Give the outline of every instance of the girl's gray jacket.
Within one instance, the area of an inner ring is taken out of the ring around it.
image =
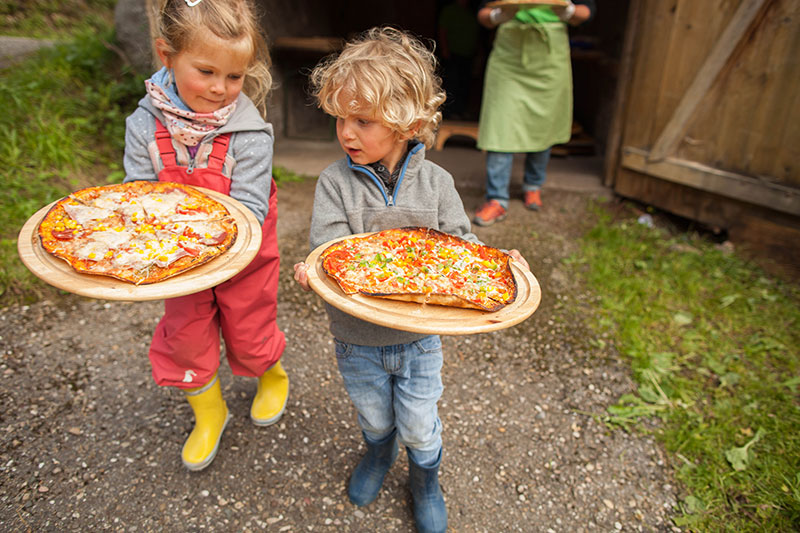
[[[256,108],[246,95],[240,93],[234,112],[225,125],[203,138],[194,157],[190,156],[185,144],[173,140],[179,165],[201,168],[206,167],[214,137],[227,133],[232,133],[222,173],[231,179],[230,196],[248,207],[262,225],[268,212],[268,202],[271,184],[274,137],[272,125],[264,121]],[[124,181],[145,180],[155,181],[163,165],[155,143],[156,117],[164,123],[162,112],[151,104],[149,95],[139,101],[139,106],[126,120],[125,150],[123,163],[126,174]]]
[[[333,239],[353,234],[410,226],[427,227],[458,236],[474,242],[479,242],[476,236],[470,232],[471,226],[451,175],[436,164],[425,159],[425,146],[417,142],[407,156],[392,195],[388,196],[382,182],[369,167],[355,164],[349,157],[335,162],[323,171],[317,183],[311,221],[310,242],[312,250]],[[336,339],[353,344],[372,346],[384,346],[411,342],[426,336],[380,326],[358,319],[326,304],[330,322],[330,330]]]

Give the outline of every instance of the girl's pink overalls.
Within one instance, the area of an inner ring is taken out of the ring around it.
[[[262,227],[262,243],[258,254],[242,272],[217,286],[194,294],[166,300],[164,315],[156,327],[149,354],[154,379],[159,385],[192,388],[204,385],[212,379],[220,364],[220,329],[225,343],[227,359],[234,375],[260,376],[280,359],[285,346],[285,336],[276,325],[279,258],[276,230],[277,214],[276,186],[273,179],[270,191],[269,210]],[[178,165],[170,134],[157,119],[156,143],[165,168],[158,173],[158,180],[176,182],[203,187],[229,195],[231,183],[222,171],[231,134],[216,136],[206,168],[189,168]]]

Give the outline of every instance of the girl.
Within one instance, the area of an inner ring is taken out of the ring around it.
[[[261,118],[271,81],[268,51],[250,0],[161,0],[153,19],[154,49],[163,67],[145,82],[147,92],[136,111],[126,120],[125,180],[161,180],[201,186],[232,196],[250,209],[262,225],[262,244],[258,255],[242,272],[212,289],[165,301],[165,312],[155,331],[149,353],[154,379],[160,385],[182,388],[194,413],[195,425],[182,450],[183,464],[192,471],[206,468],[215,457],[223,430],[230,418],[217,375],[220,358],[220,330],[224,340],[227,359],[234,374],[258,377],[257,391],[251,407],[251,420],[257,425],[273,424],[282,416],[288,397],[288,377],[279,363],[286,341],[275,320],[279,262],[276,232],[277,208],[275,184],[270,175],[273,150],[273,127]]]
[[[323,62],[312,72],[311,80],[320,108],[336,118],[337,137],[346,157],[328,166],[319,177],[316,189],[310,229],[311,249],[337,237],[405,226],[427,226],[477,242],[450,173],[425,158],[425,146],[432,146],[445,97],[436,74],[434,54],[412,36],[392,28],[374,28],[347,45],[339,56]],[[349,500],[362,507],[376,499],[385,477],[398,455],[398,441],[406,446],[409,465],[409,479],[417,528],[422,532],[445,532],[447,527],[447,511],[437,476],[442,459],[441,423],[436,407],[443,390],[441,375],[443,357],[440,336],[411,333],[371,324],[326,305],[335,342],[338,367],[351,400],[358,411],[358,421],[368,450],[352,473],[348,487]],[[295,264],[295,280],[308,291],[307,263]],[[509,253],[527,268],[527,264],[516,249]]]

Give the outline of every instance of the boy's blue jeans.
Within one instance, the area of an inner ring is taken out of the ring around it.
[[[436,464],[442,444],[441,433],[442,427],[438,414],[437,403],[443,391],[441,372],[443,360],[441,341],[438,335],[432,335],[411,343],[386,346],[364,346],[335,341],[335,346],[338,365],[346,389],[358,412],[359,425],[368,439],[374,442],[380,441],[396,428],[400,442],[407,446],[416,463],[424,467]]]
[[[487,200],[496,199],[504,208],[508,208],[510,180],[514,153],[500,152],[487,152]],[[550,157],[550,148],[539,152],[529,152],[525,154],[523,185],[523,192],[539,190],[545,182],[546,170]]]

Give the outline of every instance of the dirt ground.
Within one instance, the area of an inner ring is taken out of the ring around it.
[[[138,531],[414,532],[404,450],[391,470],[377,501],[362,509],[347,502],[346,480],[364,450],[354,413],[341,382],[320,298],[302,291],[292,280],[292,264],[308,255],[307,235],[314,181],[284,184],[279,191],[279,239],[282,256],[279,323],[289,339],[283,361],[291,380],[290,400],[284,418],[274,426],[258,428],[249,421],[249,404],[256,388],[254,378],[233,377],[224,361],[221,368],[222,389],[234,417],[223,436],[217,458],[207,470],[191,474],[180,463],[180,449],[194,422],[188,405],[179,391],[154,385],[146,353],[152,332],[162,310],[161,302],[100,301],[71,296],[0,310],[0,531]],[[587,327],[589,294],[568,274],[561,261],[577,249],[576,239],[584,229],[584,211],[598,193],[563,189],[548,181],[543,212],[529,212],[515,199],[506,222],[474,230],[487,245],[521,249],[543,289],[542,304],[533,316],[515,327],[492,333],[445,337],[444,393],[440,406],[445,450],[440,476],[453,533],[491,532],[676,531],[668,519],[679,496],[664,453],[651,437],[610,429],[593,417],[633,388],[628,367],[613,350],[613,342],[595,343]],[[483,191],[478,167],[457,183],[471,215]]]

